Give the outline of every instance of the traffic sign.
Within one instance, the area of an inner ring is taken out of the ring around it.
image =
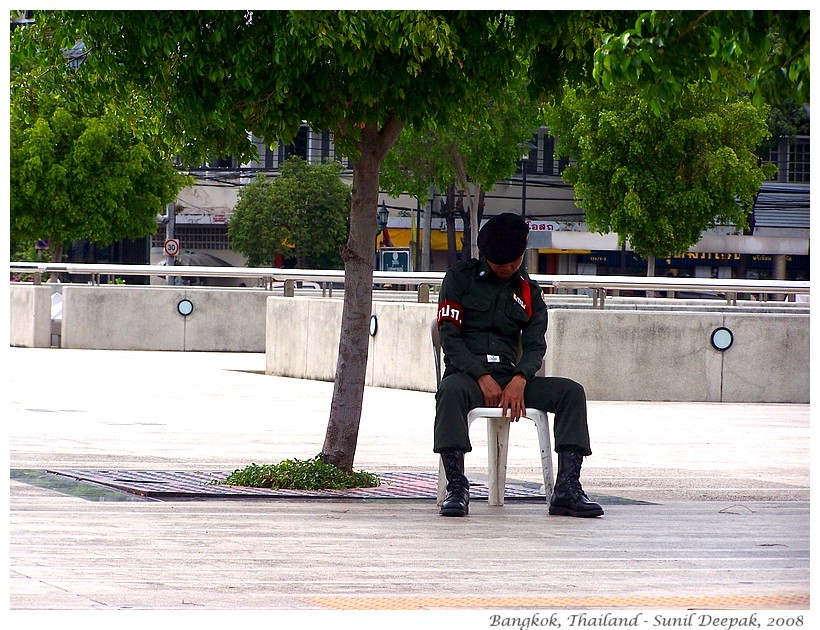
[[[180,244],[178,239],[166,239],[164,245],[164,251],[167,256],[174,257],[178,255],[180,248]]]

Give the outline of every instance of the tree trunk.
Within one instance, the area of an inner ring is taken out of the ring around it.
[[[63,254],[63,243],[60,241],[50,240],[51,260],[52,263],[61,263]],[[59,273],[52,271],[47,282],[51,283],[55,283],[59,282]]]
[[[465,212],[462,205],[459,206],[460,212],[464,227],[462,249],[463,259],[478,259],[480,255],[478,248],[477,241],[478,233],[480,229],[484,206],[484,191],[480,184],[474,185],[477,195],[471,196],[468,191],[467,195],[468,203],[468,208]]]
[[[371,314],[375,243],[377,231],[377,209],[379,189],[379,169],[385,155],[401,132],[401,124],[392,120],[380,131],[367,125],[362,130],[362,138],[359,143],[360,153],[354,164],[349,237],[341,252],[345,265],[345,286],[337,365],[329,419],[322,452],[324,461],[346,471],[352,471],[357,443],[366,374],[369,340],[369,319]]]
[[[421,271],[430,271],[431,267],[431,242],[432,216],[440,203],[440,199],[436,192],[435,186],[431,184],[430,191],[430,207],[425,209],[423,230],[421,264]]]
[[[452,183],[447,189],[445,202],[442,207],[442,212],[445,222],[448,246],[448,261],[447,265],[448,269],[457,263],[457,252],[456,239],[455,220],[456,214],[455,187]]]
[[[647,277],[655,277],[655,264],[656,260],[654,255],[648,255],[647,258]],[[654,298],[656,293],[652,290],[646,290],[646,298]]]
[[[455,146],[450,148],[450,154],[452,158],[458,182],[466,197],[467,211],[469,219],[469,223],[471,227],[476,226],[468,233],[465,228],[465,249],[468,249],[471,258],[478,258],[479,254],[477,244],[477,234],[480,227],[478,213],[479,199],[482,194],[481,184],[471,184],[467,175],[464,159]]]

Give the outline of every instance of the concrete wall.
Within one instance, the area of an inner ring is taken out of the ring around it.
[[[368,384],[379,387],[397,387],[393,383],[401,383],[400,388],[424,391],[434,391],[436,386],[430,332],[430,324],[436,314],[437,306],[433,304],[408,303],[404,304],[374,303],[373,314],[377,316],[378,327],[376,335],[370,338],[367,380]]]
[[[144,350],[265,352],[265,301],[270,293],[256,290],[252,291],[206,288],[65,285],[63,289],[63,314],[61,348]],[[176,307],[182,298],[190,300],[195,308],[187,317],[181,316]]]
[[[809,314],[739,312],[735,310],[700,312],[566,308],[550,308],[544,373],[572,378],[584,384],[591,400],[652,400],[809,403]],[[267,373],[299,378],[334,379],[342,308],[341,299],[274,296],[267,291],[208,288],[63,285],[62,347],[98,349],[265,352]],[[436,305],[375,301],[372,310],[378,321],[377,335],[370,338],[366,384],[374,386],[434,391],[435,379],[428,325],[435,315]],[[10,284],[10,346],[47,347],[51,344],[51,286]],[[711,347],[711,332],[722,325],[733,330],[734,345],[723,354]],[[194,311],[185,318],[177,312],[177,304],[186,297],[194,304]]]
[[[672,312],[553,309],[549,310],[548,345],[544,368],[546,374],[572,378],[585,385],[590,400],[620,400],[730,402],[809,402],[809,315]],[[273,297],[268,299],[266,373],[332,381],[335,370],[342,301]],[[378,320],[378,332],[370,341],[366,385],[435,391],[435,377],[429,331],[436,307],[431,304],[392,304],[375,302],[372,309]],[[714,349],[710,341],[713,330],[724,325],[734,332],[734,345],[724,353]]]
[[[596,400],[652,400],[726,402],[809,402],[809,317],[805,315],[771,314],[686,313],[557,309],[550,311],[546,364],[548,373],[568,377],[584,383],[589,398]],[[734,334],[734,344],[723,353],[711,346],[711,335],[716,327],[728,327]]]
[[[267,302],[266,354],[266,373],[296,378],[307,378],[319,380],[334,380],[341,322],[342,301],[337,299],[287,298],[268,297]]]
[[[333,381],[335,375],[341,322],[342,300],[326,299],[270,297],[267,302],[267,317],[266,372],[282,376]],[[370,337],[366,378],[366,385],[426,391],[435,391],[435,382],[429,326],[436,312],[435,304],[374,302],[372,311],[378,322],[376,335]]]
[[[41,285],[37,286],[25,284],[11,283],[10,288],[9,315],[10,345],[20,347],[50,347],[51,341],[51,303],[52,285]]]

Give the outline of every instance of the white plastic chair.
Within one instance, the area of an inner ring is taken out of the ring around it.
[[[477,407],[471,410],[468,415],[468,429],[476,418],[486,418],[488,435],[488,506],[503,506],[506,481],[507,459],[509,441],[510,419],[502,417],[502,410],[498,408]],[[553,464],[550,432],[547,414],[537,409],[527,407],[525,416],[535,423],[541,452],[541,462],[546,498],[549,502],[554,486]],[[430,327],[437,386],[441,380],[441,348],[437,322],[434,319]],[[446,477],[443,464],[440,459],[439,465],[437,503],[441,505],[446,493]]]

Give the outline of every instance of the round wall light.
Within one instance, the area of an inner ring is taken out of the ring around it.
[[[722,352],[727,350],[732,346],[734,339],[732,331],[725,327],[718,327],[711,333],[711,343],[714,348]]]
[[[190,300],[186,298],[179,301],[177,305],[177,310],[181,315],[186,317],[191,314],[194,308],[193,304]]]
[[[370,319],[369,328],[369,333],[372,337],[376,335],[378,328],[378,320],[376,315],[372,315]]]

